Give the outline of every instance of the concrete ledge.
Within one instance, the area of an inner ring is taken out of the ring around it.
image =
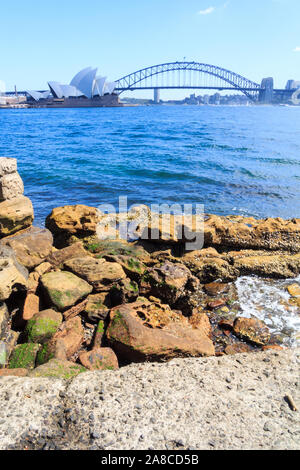
[[[116,371],[92,372],[81,374],[70,382],[54,379],[4,377],[0,379],[0,449],[115,449],[278,449],[297,449],[300,443],[299,411],[292,411],[284,398],[289,393],[300,409],[299,357],[300,349],[296,350],[273,351],[208,358],[177,359],[165,364],[134,364]]]

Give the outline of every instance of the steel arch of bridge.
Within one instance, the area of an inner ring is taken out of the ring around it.
[[[115,90],[121,93],[127,90],[152,89],[155,88],[188,88],[227,89],[232,89],[240,91],[252,100],[257,99],[258,93],[261,89],[260,85],[238,74],[226,69],[216,66],[204,63],[190,62],[171,62],[145,68],[125,76],[116,81],[116,86]],[[230,86],[224,87],[220,86],[209,87],[211,86],[188,86],[190,85],[179,86],[142,86],[142,82],[156,75],[167,73],[173,71],[194,71],[204,73],[218,78]]]

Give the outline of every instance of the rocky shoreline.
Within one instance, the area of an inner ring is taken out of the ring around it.
[[[15,159],[0,158],[0,376],[56,377],[69,380],[84,372],[98,370],[113,370],[132,363],[168,361],[175,358],[221,356],[283,348],[281,336],[272,333],[266,324],[257,318],[246,318],[242,315],[235,280],[241,276],[253,275],[269,279],[295,279],[300,273],[300,219],[283,220],[279,218],[259,220],[250,217],[206,215],[204,222],[204,246],[201,250],[185,251],[185,241],[178,217],[171,216],[172,231],[166,235],[163,229],[161,218],[157,218],[155,230],[156,237],[146,239],[142,235],[151,231],[147,220],[139,207],[127,216],[127,220],[139,220],[136,241],[130,242],[122,239],[119,233],[112,240],[110,219],[95,208],[82,205],[54,208],[46,220],[44,229],[32,226],[34,215],[31,201],[23,195],[24,190]],[[288,283],[289,300],[286,306],[300,310],[300,285],[297,281]],[[124,214],[118,214],[118,222],[124,222]],[[99,222],[104,230],[99,238]]]

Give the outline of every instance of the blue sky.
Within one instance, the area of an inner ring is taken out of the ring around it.
[[[86,0],[79,2],[75,0],[0,0],[0,51],[0,80],[4,80],[8,90],[16,84],[19,89],[46,89],[48,79],[68,83],[78,70],[90,65],[99,67],[99,71],[113,80],[141,68],[159,63],[186,59],[209,63],[227,68],[258,82],[264,77],[274,76],[276,87],[284,87],[288,78],[300,79],[300,0],[115,0],[111,2],[102,0]]]

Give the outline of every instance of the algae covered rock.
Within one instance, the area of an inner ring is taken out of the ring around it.
[[[110,307],[110,298],[109,293],[103,292],[97,294],[89,295],[87,299],[87,303],[85,307],[85,312],[88,316],[90,320],[104,319],[108,316]]]
[[[75,377],[81,373],[85,372],[88,370],[80,365],[73,362],[62,360],[56,359],[54,358],[44,364],[39,366],[32,371],[28,375],[31,377],[51,377],[64,379],[69,380]]]
[[[39,343],[43,344],[49,340],[56,332],[62,322],[62,316],[59,312],[49,309],[40,312],[34,315],[28,322],[26,328],[26,333],[28,342],[35,343]]]
[[[40,344],[28,343],[24,343],[26,344],[21,344],[16,346],[10,358],[9,363],[9,369],[33,369],[35,366],[36,357],[38,352],[40,348]]]
[[[90,294],[92,290],[92,286],[82,279],[72,273],[64,271],[58,271],[54,272],[45,273],[41,278],[41,284],[48,299],[49,303],[55,306],[61,311],[69,307],[71,307],[79,300]]]

